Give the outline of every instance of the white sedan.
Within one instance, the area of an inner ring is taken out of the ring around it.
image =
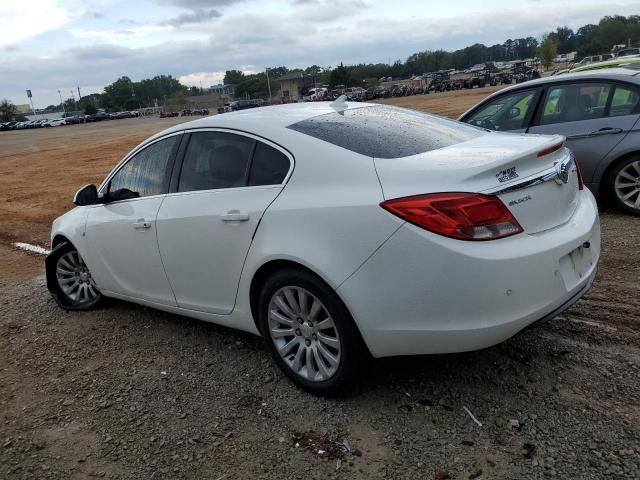
[[[59,118],[61,119],[57,119],[51,120],[48,122],[49,126],[55,127],[58,126],[65,126],[67,123],[65,119],[63,118]]]
[[[469,351],[498,344],[535,322],[554,317],[586,294],[594,279],[600,248],[600,228],[595,199],[583,185],[572,153],[563,146],[564,137],[491,132],[424,113],[380,105],[339,101],[273,106],[210,117],[172,127],[141,143],[112,170],[100,187],[86,186],[75,195],[75,208],[52,223],[52,252],[46,260],[48,287],[61,308],[80,310],[91,308],[108,296],[262,335],[276,362],[295,383],[316,393],[332,393],[358,374],[362,358]]]

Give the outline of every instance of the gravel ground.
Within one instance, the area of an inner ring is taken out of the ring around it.
[[[41,278],[0,280],[0,333],[6,340],[0,344],[0,478],[117,478],[298,479],[356,478],[485,479],[564,478],[569,479],[640,478],[640,254],[636,245],[640,235],[640,219],[604,212],[603,217],[603,253],[598,280],[590,295],[560,318],[524,332],[495,348],[466,354],[375,360],[358,384],[342,399],[316,398],[292,386],[272,364],[258,337],[120,302],[90,313],[71,313],[60,311],[49,297]],[[463,408],[467,407],[482,425],[478,426]]]

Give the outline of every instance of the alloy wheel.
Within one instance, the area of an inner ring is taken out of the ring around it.
[[[56,265],[56,279],[63,293],[73,302],[77,304],[85,303],[95,300],[99,295],[97,288],[86,265],[78,252],[74,250],[66,253],[59,258]]]
[[[640,160],[629,163],[622,168],[621,168],[615,178],[614,185],[615,194],[620,202],[629,207],[635,209],[640,209]]]
[[[340,364],[341,356],[341,342],[338,330],[329,312],[318,298],[310,292],[300,287],[287,286],[279,289],[272,297],[268,309],[268,322],[270,334],[277,351],[281,357],[294,373],[305,379],[311,381],[323,381],[332,377],[336,372]]]

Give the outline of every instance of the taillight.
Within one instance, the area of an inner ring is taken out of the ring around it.
[[[537,157],[540,157],[545,156],[557,151],[558,150],[563,146],[563,142],[556,144],[542,150],[537,153]]]
[[[437,234],[462,240],[469,240],[478,241],[499,239],[520,233],[523,229],[498,197],[479,194],[465,193],[436,193],[388,200],[380,204],[381,207],[406,221]]]
[[[576,167],[576,171],[578,179],[578,184],[579,190],[583,190],[584,188],[584,184],[583,179],[580,168],[578,163],[574,158],[574,163]]]

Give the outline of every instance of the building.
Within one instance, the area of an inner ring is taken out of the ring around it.
[[[218,85],[210,87],[210,92],[218,95],[222,97],[226,97],[231,98],[234,96],[235,90],[235,86],[232,84],[218,84]]]
[[[302,91],[307,86],[313,83],[313,77],[307,76],[300,72],[292,72],[284,75],[276,79],[280,84],[279,99],[284,103],[295,102],[302,101],[303,97]]]
[[[25,114],[32,113],[32,109],[30,104],[19,104],[15,106],[19,114]]]

